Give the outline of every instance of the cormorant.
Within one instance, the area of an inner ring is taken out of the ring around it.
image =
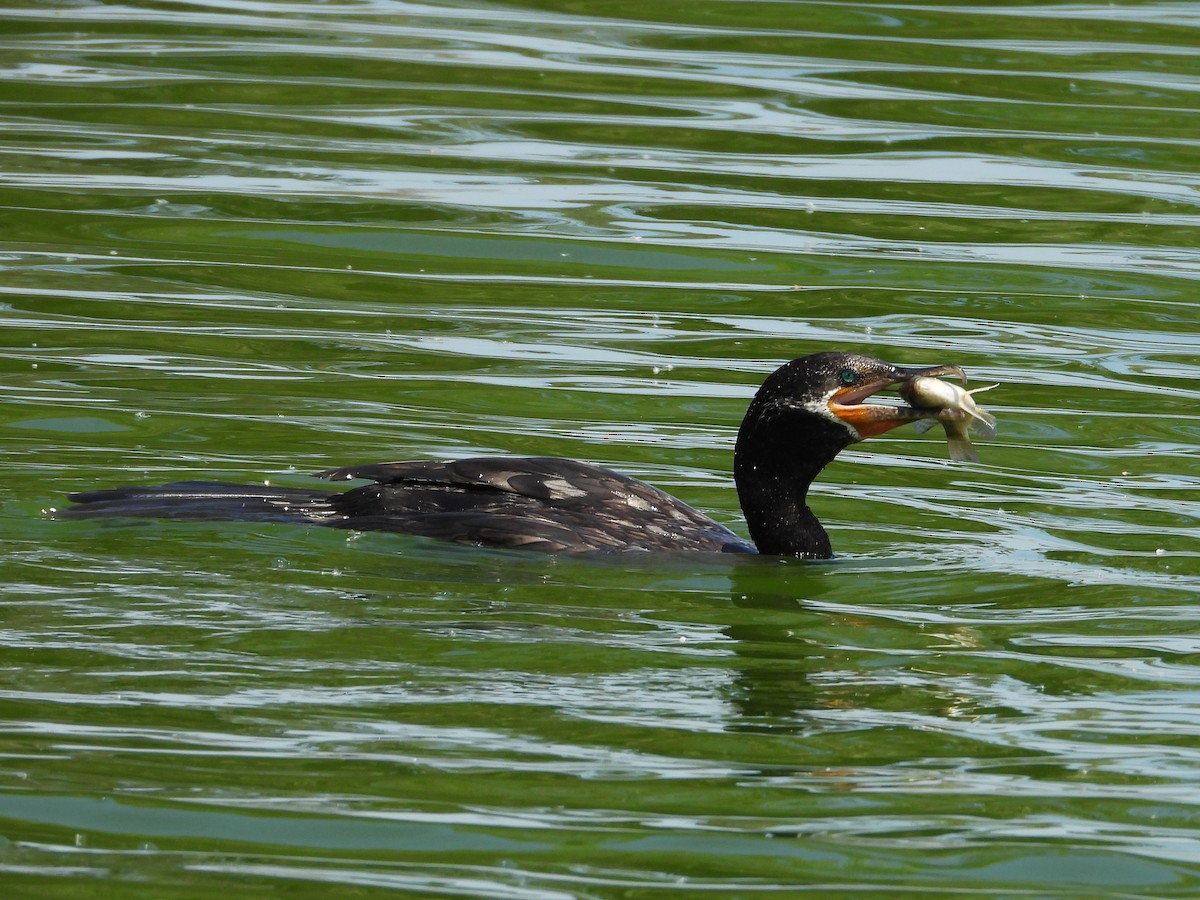
[[[902,368],[861,354],[823,352],[790,361],[769,375],[753,398],[739,429],[734,456],[734,476],[752,544],[704,514],[651,485],[607,469],[570,459],[486,457],[446,461],[415,461],[357,465],[320,472],[316,477],[332,480],[370,479],[373,483],[342,492],[310,488],[241,485],[202,481],[79,492],[68,496],[76,504],[56,513],[63,518],[120,517],[305,523],[345,529],[407,533],[478,546],[550,552],[679,551],[741,552],[824,559],[833,555],[826,531],[806,503],[813,478],[845,447],[908,422],[938,417],[939,409],[864,403],[881,390],[905,385],[914,378],[963,373],[957,366]]]

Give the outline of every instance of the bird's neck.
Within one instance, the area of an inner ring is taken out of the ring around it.
[[[753,403],[739,431],[734,460],[734,474],[740,501],[751,537],[761,554],[828,559],[832,554],[828,533],[807,504],[808,491],[814,479],[846,444],[835,435],[812,430],[802,418],[792,423],[787,413],[771,415],[772,410],[760,410]]]

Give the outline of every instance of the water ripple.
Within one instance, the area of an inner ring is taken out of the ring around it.
[[[194,0],[5,10],[0,115],[0,319],[5,613],[0,868],[11,891],[134,877],[161,894],[279,885],[315,897],[344,886],[495,897],[867,892],[1181,896],[1196,894],[1197,590],[1200,586],[1197,324],[1197,12],[1182,3],[995,5],[430,3]],[[308,485],[306,472],[360,460],[518,452],[589,458],[650,479],[740,529],[729,458],[747,398],[779,361],[832,345],[908,363],[962,363],[1001,421],[979,464],[948,463],[940,434],[895,434],[843,453],[812,490],[841,556],[825,565],[763,559],[580,561],[472,551],[389,535],[326,534],[266,525],[61,522],[44,516],[70,489],[204,477]]]

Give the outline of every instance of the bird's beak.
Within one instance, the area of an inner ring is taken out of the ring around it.
[[[962,369],[954,364],[922,368],[892,367],[888,370],[868,377],[858,383],[839,389],[833,393],[828,402],[829,409],[835,416],[848,425],[863,439],[877,436],[906,423],[928,418],[936,418],[939,410],[914,408],[903,404],[871,404],[864,401],[884,390],[906,384],[918,377],[958,376],[966,385],[967,379]]]

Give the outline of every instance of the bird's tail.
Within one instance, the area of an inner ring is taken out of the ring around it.
[[[340,492],[288,487],[256,486],[199,481],[152,486],[131,486],[69,494],[68,498],[75,504],[55,511],[54,515],[59,518],[129,517],[219,521],[223,520],[331,524],[340,517],[331,501]]]

